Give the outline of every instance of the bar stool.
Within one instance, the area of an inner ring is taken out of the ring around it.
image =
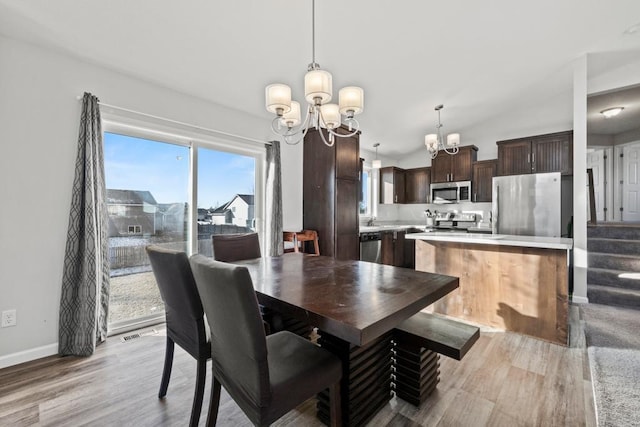
[[[299,232],[289,232],[287,231],[283,232],[283,242],[293,242],[293,248],[285,248],[283,252],[305,252],[305,243],[303,242],[312,241],[313,243],[314,251],[312,254],[316,256],[320,255],[319,249],[318,238],[318,233],[314,230],[303,230]],[[301,249],[300,244],[303,244]]]

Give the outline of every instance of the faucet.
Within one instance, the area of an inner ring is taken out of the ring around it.
[[[371,216],[371,217],[367,222],[367,226],[374,226],[374,222],[376,218],[375,216]]]

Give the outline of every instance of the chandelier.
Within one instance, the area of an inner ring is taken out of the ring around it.
[[[438,113],[438,123],[436,127],[437,134],[429,134],[425,136],[425,145],[429,151],[433,160],[438,154],[439,150],[443,150],[450,155],[454,155],[458,153],[459,149],[458,147],[460,143],[460,134],[456,133],[448,134],[446,140],[446,147],[445,145],[441,129],[443,126],[440,119],[440,111],[444,106],[441,104],[435,107],[435,109]]]
[[[266,109],[276,115],[271,124],[272,130],[281,137],[287,144],[294,145],[299,143],[303,139],[310,128],[318,129],[323,128],[327,130],[328,140],[322,131],[318,132],[326,146],[334,146],[335,137],[349,137],[355,135],[359,130],[359,124],[354,116],[362,112],[364,93],[362,87],[350,86],[339,89],[339,104],[331,103],[332,95],[332,76],[328,71],[320,69],[319,64],[315,62],[315,0],[312,0],[312,61],[308,66],[308,71],[304,77],[305,99],[308,104],[304,121],[301,120],[301,108],[299,103],[291,100],[291,88],[284,84],[277,83],[266,86]],[[336,131],[343,123],[342,118],[344,114],[344,124],[348,126],[349,134],[340,134]]]

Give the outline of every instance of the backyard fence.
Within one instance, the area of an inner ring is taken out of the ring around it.
[[[145,249],[146,245],[156,244],[169,249],[182,251],[186,251],[186,242],[183,240],[171,241],[167,242],[166,239],[154,236],[146,240],[143,244],[137,243],[137,244],[118,246],[113,246],[109,248],[109,256],[110,266],[112,270],[123,269],[135,267],[141,267],[150,265]],[[198,224],[198,253],[207,256],[213,256],[211,236],[219,234],[229,234],[253,232],[250,228],[228,224]]]

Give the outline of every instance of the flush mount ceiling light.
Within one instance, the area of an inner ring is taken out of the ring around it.
[[[615,116],[619,114],[625,108],[623,107],[613,107],[601,111],[600,113],[606,117],[606,118],[610,118]]]
[[[441,129],[443,126],[440,120],[440,111],[444,106],[441,104],[435,107],[435,109],[438,113],[438,123],[436,127],[437,134],[429,134],[425,136],[425,145],[429,151],[433,160],[438,154],[439,150],[443,150],[450,155],[454,155],[458,153],[459,149],[458,147],[460,143],[460,134],[456,133],[448,134],[446,140],[446,147],[445,145]]]
[[[380,144],[381,143],[376,143],[373,145],[375,149],[375,160],[372,161],[372,168],[375,169],[380,169],[381,167],[381,160],[378,160],[378,148]]]
[[[277,115],[272,122],[272,128],[275,133],[281,136],[286,143],[292,145],[299,143],[311,127],[318,129],[322,128],[326,129],[329,137],[328,142],[323,131],[318,132],[326,146],[333,146],[336,137],[347,137],[355,135],[359,129],[359,122],[353,117],[363,111],[363,89],[355,86],[343,87],[339,92],[339,104],[329,103],[332,98],[332,76],[328,71],[320,69],[319,64],[315,62],[315,0],[312,0],[312,61],[308,66],[308,71],[304,77],[305,96],[308,106],[305,121],[301,121],[300,103],[291,100],[291,88],[284,84],[277,83],[266,86],[266,109]],[[342,125],[342,115],[345,116],[344,124],[348,125],[349,134],[337,134],[336,129]]]

